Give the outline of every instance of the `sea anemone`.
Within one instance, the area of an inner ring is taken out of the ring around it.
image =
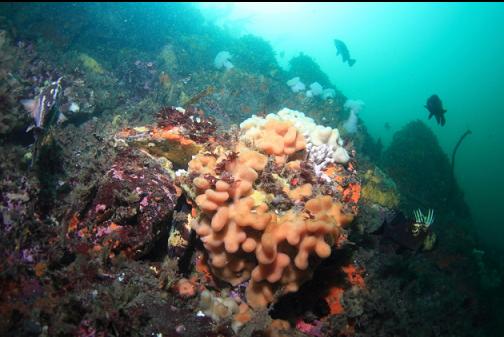
[[[291,90],[295,93],[302,91],[304,91],[306,88],[305,84],[302,82],[301,81],[299,77],[295,77],[287,81],[287,85],[291,88]]]
[[[214,65],[217,69],[221,69],[223,66],[227,71],[235,66],[229,61],[232,57],[232,56],[229,52],[225,51],[220,51],[216,56],[214,60]]]
[[[347,100],[344,105],[345,108],[350,110],[350,115],[343,125],[343,126],[348,133],[355,133],[357,130],[357,124],[358,120],[357,115],[362,109],[364,106],[364,102],[360,100]]]

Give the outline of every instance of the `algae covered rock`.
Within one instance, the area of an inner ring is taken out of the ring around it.
[[[79,59],[84,67],[86,69],[89,71],[100,74],[104,73],[104,70],[100,63],[99,63],[92,57],[87,54],[83,53],[79,54]]]
[[[399,203],[399,195],[395,183],[383,172],[376,166],[373,170],[368,170],[364,176],[364,183],[362,189],[362,197],[366,200],[384,207],[391,208],[397,207]]]
[[[0,123],[0,136],[4,136],[14,132],[24,131],[30,120],[29,114],[25,110],[19,100],[29,88],[24,79],[30,67],[29,58],[23,54],[23,50],[15,45],[7,31],[0,29]]]
[[[179,167],[185,167],[192,157],[192,156],[197,154],[202,148],[202,146],[187,138],[185,138],[177,132],[170,132],[173,131],[159,128],[136,127],[138,128],[126,129],[121,131],[118,136],[123,137],[130,146],[139,148],[144,150],[156,157],[165,158]]]
[[[127,148],[120,152],[103,178],[98,184],[95,194],[81,217],[77,214],[70,220],[68,231],[71,235],[94,245],[94,250],[111,249],[113,253],[123,252],[134,257],[140,257],[147,254],[162,234],[166,223],[173,211],[177,201],[177,195],[175,187],[171,179],[158,162],[139,151],[131,148]]]
[[[314,59],[304,53],[300,53],[299,55],[293,58],[289,61],[290,69],[289,74],[293,76],[299,76],[304,83],[311,83],[316,82],[320,83],[324,87],[328,87],[332,85],[327,75],[321,70],[320,66],[316,63]]]
[[[237,66],[250,73],[275,75],[274,74],[280,71],[275,58],[275,52],[269,43],[263,39],[252,35],[246,35],[239,38],[236,42],[229,50],[236,60]]]

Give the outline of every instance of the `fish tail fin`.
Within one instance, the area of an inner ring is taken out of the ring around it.
[[[350,59],[349,58],[348,63],[350,67],[354,65],[356,61],[355,59]]]

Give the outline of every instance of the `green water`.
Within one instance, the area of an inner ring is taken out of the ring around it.
[[[315,59],[337,87],[349,98],[361,99],[367,104],[360,116],[373,136],[381,138],[385,145],[389,143],[394,132],[413,119],[424,120],[437,136],[443,149],[449,156],[459,137],[469,128],[473,132],[460,147],[456,162],[456,175],[471,209],[479,233],[484,242],[500,245],[504,234],[500,211],[502,206],[504,147],[501,134],[504,124],[504,3],[475,3],[399,4],[385,3],[363,4],[334,4],[318,3],[266,4],[248,3],[244,4],[202,4],[201,6],[209,19],[239,34],[250,32],[269,40],[278,53],[285,52],[283,57],[278,56],[280,64],[286,66],[290,58],[303,51]],[[434,119],[427,121],[427,112],[424,106],[426,99],[435,92],[440,96],[447,110],[445,127],[438,126]],[[335,37],[345,41],[356,64],[350,68],[338,58],[332,42]],[[390,131],[384,127],[385,123],[390,123]]]

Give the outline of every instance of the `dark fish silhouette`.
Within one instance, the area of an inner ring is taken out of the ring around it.
[[[341,54],[343,63],[347,62],[350,67],[353,66],[356,61],[355,59],[351,59],[349,51],[346,45],[343,41],[336,39],[334,41],[335,46],[337,50],[337,55]]]
[[[442,126],[444,126],[446,121],[444,115],[447,111],[447,110],[443,108],[442,103],[438,95],[434,94],[428,98],[427,103],[425,107],[430,113],[428,118],[431,119],[433,115],[434,116],[435,116],[437,123],[441,125]]]

